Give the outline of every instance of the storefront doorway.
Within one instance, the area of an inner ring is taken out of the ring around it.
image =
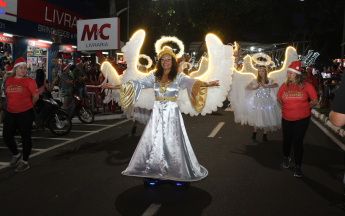
[[[33,39],[28,39],[27,56],[27,58],[28,76],[34,79],[36,79],[36,70],[39,69],[43,69],[46,75],[47,78],[48,76],[48,64],[49,58],[48,60],[49,52],[50,48],[51,50],[51,45],[50,43],[37,40]]]

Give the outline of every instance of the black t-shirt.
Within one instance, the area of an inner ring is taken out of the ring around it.
[[[4,67],[6,63],[7,64],[7,62],[4,62],[4,60],[8,60],[8,57],[4,56],[1,58],[1,64]],[[9,63],[9,62],[8,63]]]
[[[333,103],[332,102],[331,110],[339,113],[345,114],[345,76],[343,75],[341,80],[341,84],[340,84],[338,89],[337,90],[337,94],[335,96]]]

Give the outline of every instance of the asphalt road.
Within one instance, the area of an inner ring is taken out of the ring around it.
[[[22,173],[16,173],[10,168],[0,168],[0,216],[23,215],[76,216],[149,215],[149,209],[158,210],[155,215],[161,216],[172,215],[213,215],[321,215],[344,215],[344,211],[337,207],[329,206],[330,203],[338,204],[342,202],[344,162],[344,151],[313,123],[311,122],[305,138],[305,151],[302,167],[303,177],[299,179],[293,177],[293,165],[288,169],[282,169],[282,130],[268,134],[269,142],[261,142],[262,132],[258,132],[258,142],[251,141],[252,127],[235,124],[232,112],[225,112],[223,108],[211,115],[195,117],[183,115],[188,135],[200,164],[208,169],[210,175],[202,181],[192,183],[189,189],[168,185],[145,187],[141,178],[123,176],[119,173],[126,168],[140,138],[144,125],[138,125],[137,136],[128,137],[132,127],[132,121],[117,120],[97,122],[98,126],[79,125],[72,129],[86,132],[73,132],[64,140],[34,139],[34,148],[45,150],[30,159],[30,169]],[[0,161],[10,157],[9,151],[4,148],[0,149]],[[214,137],[207,137],[220,122],[225,123]],[[4,145],[0,139],[0,147]]]

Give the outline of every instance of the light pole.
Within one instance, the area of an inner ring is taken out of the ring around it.
[[[343,35],[343,39],[342,43],[341,47],[342,45],[341,58],[341,66],[344,66],[344,53],[345,39],[345,6],[344,9],[344,20]]]
[[[129,0],[127,2],[127,43],[129,40]]]

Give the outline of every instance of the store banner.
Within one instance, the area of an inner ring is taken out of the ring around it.
[[[7,20],[13,22],[17,22],[17,1],[19,0],[0,0],[0,19],[3,20]]]
[[[73,46],[67,45],[59,45],[59,49],[60,51],[71,52],[77,52],[77,49],[72,47]]]
[[[28,39],[28,46],[37,47],[42,48],[51,49],[51,44],[43,42],[33,39]]]
[[[54,5],[48,3],[40,0],[14,0],[18,2],[18,13],[17,17],[23,19],[28,20],[42,24],[65,30],[73,32],[77,32],[77,21],[81,19],[88,19],[87,17],[80,15],[76,13]]]
[[[16,42],[16,37],[15,36],[11,37],[4,36],[4,35],[0,33],[0,42],[7,43],[11,43],[15,44]]]
[[[99,50],[111,50],[120,48],[120,19],[116,18],[106,18],[102,19],[78,20],[77,25],[77,30],[78,28],[77,35],[78,51]]]

